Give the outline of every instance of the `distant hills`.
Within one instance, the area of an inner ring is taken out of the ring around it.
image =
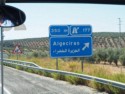
[[[109,32],[95,32],[97,33],[93,33],[93,47],[94,49],[101,48],[110,48],[108,47],[115,48],[121,47],[124,48],[125,46],[125,33],[121,33]],[[38,49],[37,50],[41,49],[42,50],[46,49],[44,50],[49,50],[49,38],[47,37],[43,38],[32,38],[26,39],[10,40],[5,40],[4,43],[4,49],[12,49],[16,46],[14,45],[20,45],[20,47],[24,49],[34,50]]]
[[[93,44],[95,49],[98,48],[110,48],[108,47],[115,48],[121,48],[119,47],[124,48],[125,46],[125,33],[111,32],[101,32],[99,33],[98,31],[97,33],[93,33]]]

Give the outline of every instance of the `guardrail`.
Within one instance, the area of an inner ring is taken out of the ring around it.
[[[16,65],[21,66],[27,68],[38,70],[48,72],[55,73],[59,73],[60,74],[72,76],[87,80],[95,81],[103,84],[110,85],[111,85],[118,88],[125,89],[125,83],[123,83],[115,81],[105,79],[96,77],[83,74],[81,74],[70,72],[58,70],[49,69],[45,68],[43,68],[35,64],[35,63],[23,61],[15,60],[8,59],[4,59],[4,63]]]
[[[38,67],[38,68],[41,67],[36,64],[32,62],[23,61],[17,60],[8,59],[4,59],[3,63],[4,62],[5,63],[18,64],[27,66]]]

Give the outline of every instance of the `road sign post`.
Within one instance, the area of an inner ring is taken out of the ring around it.
[[[4,70],[3,67],[3,29],[4,28],[0,27],[1,31],[1,94],[5,93],[4,92],[4,88],[3,90],[4,84],[4,80],[3,77],[4,79],[3,70]]]
[[[58,58],[56,58],[56,70],[58,70]]]
[[[92,27],[89,25],[65,25],[61,26],[57,25],[53,25],[49,27],[50,35],[50,56],[53,58],[57,58],[61,57],[59,58],[66,57],[88,57],[92,55]]]

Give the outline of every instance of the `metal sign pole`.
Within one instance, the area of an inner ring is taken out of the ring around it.
[[[4,84],[3,75],[4,77],[3,72],[3,29],[4,28],[0,27],[1,31],[1,94],[4,94],[4,88],[3,90]]]
[[[81,67],[83,73],[84,64],[84,60],[81,61]]]
[[[58,58],[56,58],[56,70],[58,70]]]
[[[3,72],[3,29],[4,28],[0,27],[1,35],[1,94],[4,94],[4,87],[3,89],[4,85],[4,82],[3,77],[4,79],[3,75],[4,77]],[[0,3],[1,5],[5,5],[6,0],[1,0]]]
[[[16,53],[17,59],[18,61],[18,53]]]

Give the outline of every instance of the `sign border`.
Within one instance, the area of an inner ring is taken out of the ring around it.
[[[49,44],[50,51],[49,51],[51,59],[52,58],[64,58],[69,57],[67,58],[71,57],[69,58],[76,57],[91,57],[93,54],[93,49],[90,51],[92,51],[91,55],[78,56],[60,56],[56,57],[52,56],[51,51],[51,45],[50,46]],[[90,37],[91,39],[91,48],[93,48],[93,45],[92,36],[64,36],[66,37],[63,36],[61,37],[50,37],[50,44],[51,44],[51,39],[54,38],[64,38],[68,37],[68,38],[81,37],[81,38],[86,37]]]

